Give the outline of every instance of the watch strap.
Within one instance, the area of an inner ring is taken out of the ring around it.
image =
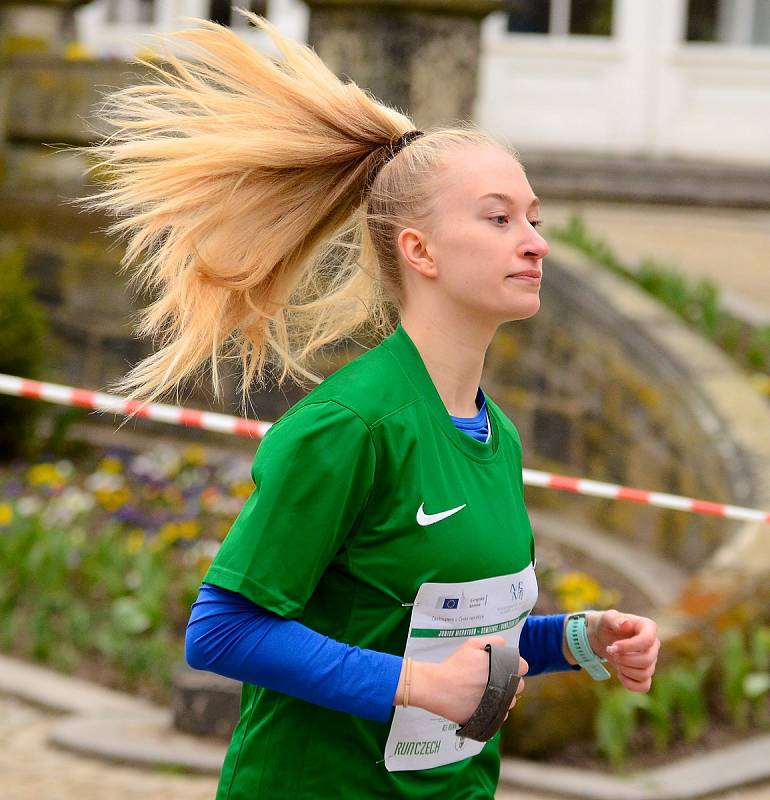
[[[602,662],[606,662],[606,658],[600,657],[592,650],[587,631],[587,612],[579,612],[568,615],[566,625],[566,638],[569,649],[580,666],[586,669],[594,680],[605,680],[611,677],[610,672],[604,667]]]
[[[468,720],[455,731],[456,735],[480,741],[489,741],[502,726],[516,692],[521,677],[517,672],[519,664],[519,651],[517,647],[486,644],[485,649],[489,655],[489,674],[487,684],[479,704]]]

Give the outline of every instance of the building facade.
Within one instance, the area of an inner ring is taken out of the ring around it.
[[[728,163],[770,165],[770,0],[507,0],[506,10],[489,15],[483,22],[479,89],[474,116],[482,126],[524,151],[554,151],[598,155],[682,158]],[[79,40],[96,54],[130,57],[144,46],[153,47],[149,34],[184,27],[184,16],[207,18],[230,25],[255,47],[271,53],[270,42],[241,15],[230,11],[230,0],[97,0],[78,11]],[[309,10],[301,0],[236,0],[235,4],[265,15],[286,35],[306,42]]]

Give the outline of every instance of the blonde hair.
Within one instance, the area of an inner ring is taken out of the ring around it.
[[[309,360],[319,348],[368,329],[382,336],[391,331],[401,289],[396,238],[401,228],[426,220],[434,209],[430,185],[449,146],[473,143],[502,145],[470,123],[427,132],[388,161],[392,140],[415,127],[407,116],[382,104],[352,82],[342,83],[310,47],[285,38],[264,17],[236,8],[269,35],[284,59],[279,62],[254,50],[229,29],[207,20],[184,17],[203,26],[164,34],[197,57],[184,60],[169,52],[162,53],[176,73],[137,57],[161,79],[107,93],[99,115],[118,129],[100,143],[77,149],[92,158],[108,188],[73,202],[122,217],[105,231],[128,239],[119,272],[138,262],[129,284],[155,294],[152,303],[141,311],[137,333],[159,339],[159,348],[113,385],[117,391],[151,401],[180,384],[210,358],[215,398],[221,396],[218,360],[236,357],[242,363],[242,406],[253,383],[263,386],[269,368],[282,367],[278,383],[289,377],[298,383],[323,380],[309,370]]]

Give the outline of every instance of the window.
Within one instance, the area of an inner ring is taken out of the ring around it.
[[[505,0],[504,10],[507,14],[507,32],[564,35],[612,36],[613,0]]]
[[[155,20],[155,0],[108,0],[106,12],[106,22],[114,24],[120,23],[139,24],[152,24]]]
[[[770,0],[688,0],[686,41],[719,43],[737,45],[770,45]]]
[[[220,24],[237,28],[254,28],[253,24],[239,13],[232,13],[232,0],[210,0],[209,5],[209,19]],[[261,16],[267,16],[267,0],[250,0],[250,2],[240,2],[237,5]]]

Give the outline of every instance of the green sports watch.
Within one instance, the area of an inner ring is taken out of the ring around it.
[[[602,662],[607,662],[606,658],[599,657],[591,648],[587,632],[587,615],[591,609],[582,612],[572,613],[567,616],[566,629],[566,639],[569,649],[580,666],[586,669],[594,680],[605,680],[611,677],[611,673],[603,666]]]

